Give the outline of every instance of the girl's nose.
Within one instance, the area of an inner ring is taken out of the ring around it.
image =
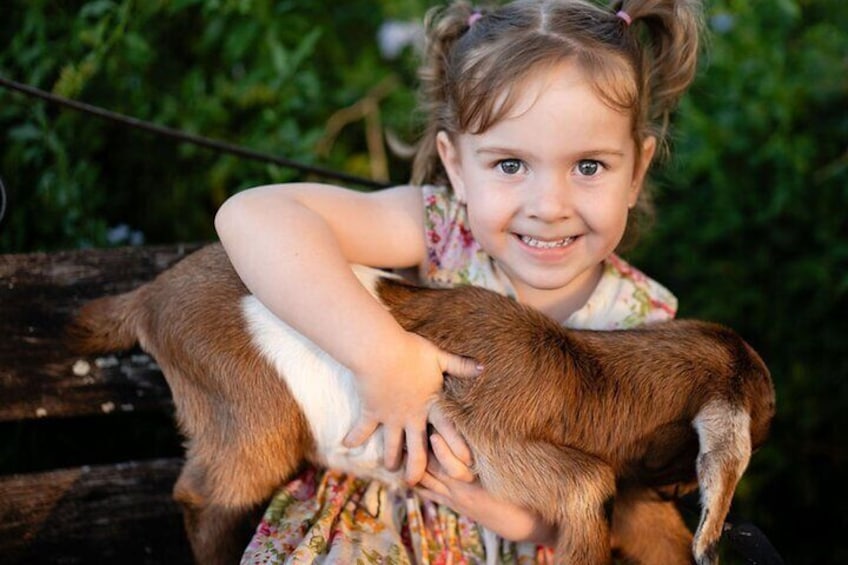
[[[571,191],[567,179],[561,178],[548,177],[540,180],[527,190],[525,209],[529,216],[547,222],[555,222],[568,217],[572,211]]]

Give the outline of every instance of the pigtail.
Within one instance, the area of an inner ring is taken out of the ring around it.
[[[668,124],[670,114],[695,77],[703,25],[702,0],[617,0],[612,5],[612,10],[622,22],[628,32],[633,34],[642,51],[641,62],[642,89],[646,96],[641,96],[643,103],[642,114],[652,123],[659,125],[658,131],[651,132],[661,141]]]
[[[426,47],[423,63],[419,70],[419,106],[426,116],[427,122],[413,162],[412,177],[412,184],[433,183],[447,183],[447,178],[438,156],[436,145],[436,136],[439,130],[452,131],[455,109],[448,96],[447,69],[451,50],[458,40],[466,34],[483,13],[465,1],[457,1],[446,7],[436,7],[429,10],[425,18]]]

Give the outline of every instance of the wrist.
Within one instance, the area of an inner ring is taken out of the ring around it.
[[[507,540],[520,543],[527,542],[548,547],[556,546],[558,531],[554,525],[547,522],[538,514],[530,510],[512,503],[495,499],[490,499],[491,506],[483,515],[487,517],[478,522]],[[488,519],[495,516],[499,518]]]
[[[347,358],[343,363],[355,374],[357,379],[367,378],[375,374],[400,374],[410,371],[412,367],[420,366],[416,362],[421,359],[419,351],[420,345],[417,341],[420,337],[406,331],[389,316],[388,320],[379,323],[364,331],[354,330],[351,342],[358,342],[357,346],[350,350]]]

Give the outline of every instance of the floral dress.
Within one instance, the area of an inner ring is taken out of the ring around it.
[[[361,479],[341,472],[309,467],[274,496],[242,558],[241,565],[277,563],[311,563],[316,562],[351,564],[381,563],[394,564],[473,564],[486,562],[482,531],[476,524],[445,507],[420,498],[412,490],[393,491],[378,482]],[[470,233],[465,209],[446,187],[424,186],[423,190],[428,256],[419,273],[422,281],[433,286],[477,285],[514,297],[514,293],[507,278]],[[602,277],[586,304],[563,322],[566,326],[581,329],[620,329],[673,318],[678,302],[669,291],[614,254],[606,260]],[[552,563],[551,550],[528,543],[515,543],[499,539],[497,563]]]

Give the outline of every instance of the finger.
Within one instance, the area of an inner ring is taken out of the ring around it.
[[[475,477],[471,469],[459,459],[454,454],[444,439],[438,434],[433,433],[430,437],[431,447],[437,459],[447,475],[454,479],[466,482],[473,482]]]
[[[444,482],[445,479],[449,478],[440,463],[436,457],[428,457],[425,475],[429,475],[437,480]]]
[[[416,487],[415,491],[421,490],[425,490],[441,496],[449,496],[449,491],[447,486],[432,474],[428,472],[424,474],[421,480]]]
[[[467,466],[473,465],[473,456],[467,444],[464,439],[445,415],[438,403],[434,403],[429,415],[429,420],[445,442],[446,442],[452,453],[456,457]]]
[[[441,350],[439,359],[440,365],[442,371],[456,377],[474,377],[478,376],[482,373],[483,367],[474,360],[470,358],[452,354],[442,351]]]
[[[375,431],[380,423],[375,420],[364,418],[360,418],[356,423],[352,429],[348,432],[343,440],[343,445],[348,448],[354,448],[364,444],[367,440]]]
[[[407,459],[406,464],[406,481],[410,486],[417,484],[422,478],[425,472],[427,466],[428,452],[426,441],[426,431],[423,429],[412,430],[408,429],[406,431]]]
[[[386,427],[384,423],[383,428],[384,454],[384,464],[387,469],[393,471],[400,468],[403,458],[403,430],[395,428]]]
[[[448,497],[445,496],[431,490],[419,487],[415,487],[414,491],[417,495],[426,500],[428,500],[440,505],[449,506]]]

